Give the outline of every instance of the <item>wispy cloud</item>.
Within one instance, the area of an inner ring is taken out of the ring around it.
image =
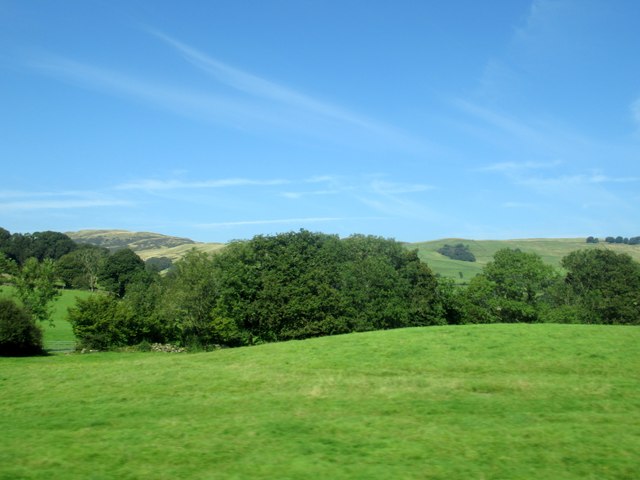
[[[140,78],[118,71],[54,55],[41,56],[28,62],[28,66],[41,72],[82,87],[112,95],[125,96],[134,100],[184,116],[221,124],[244,130],[270,131],[279,130],[355,144],[369,148],[371,143],[382,144],[401,150],[422,151],[431,147],[424,139],[416,138],[396,127],[370,118],[338,105],[323,101],[283,85],[224,63],[186,44],[153,29],[147,29],[156,37],[171,47],[193,66],[217,81],[200,91],[183,85],[170,85],[162,78]],[[232,89],[222,93],[219,88],[221,84]]]
[[[116,71],[79,62],[63,57],[49,55],[28,62],[30,67],[80,86],[109,94],[122,95],[183,116],[193,117],[216,122],[222,122],[237,127],[244,127],[249,122],[270,123],[278,124],[278,119],[272,114],[256,108],[248,102],[206,92],[166,85],[157,79],[147,80],[137,78]]]
[[[338,217],[308,217],[304,218],[295,218],[275,219],[253,220],[222,222],[207,223],[199,224],[196,227],[203,228],[221,228],[243,226],[268,225],[284,225],[299,224],[322,223],[350,220],[350,218]]]
[[[70,209],[104,207],[120,207],[133,205],[127,200],[103,199],[68,199],[66,200],[30,200],[6,202],[0,202],[0,211],[5,213],[32,210]]]
[[[501,205],[503,208],[514,209],[539,209],[540,205],[533,203],[521,202],[511,201],[507,201],[509,202],[505,202]]]
[[[291,199],[298,199],[307,196],[314,196],[335,195],[341,193],[341,191],[336,189],[334,190],[325,190],[303,191],[291,191],[281,192],[280,196]]]
[[[421,192],[434,189],[432,185],[421,184],[399,183],[380,180],[375,180],[371,182],[371,187],[374,192],[385,196],[392,195],[396,195]]]
[[[502,112],[461,99],[457,99],[453,101],[453,105],[463,112],[480,120],[487,124],[521,140],[530,143],[538,143],[546,140],[539,130],[522,121]]]
[[[625,183],[640,182],[640,177],[631,176],[623,177],[612,177],[597,173],[590,174],[564,175],[554,177],[530,178],[523,178],[517,181],[520,185],[524,185],[538,187],[560,187],[567,188],[571,186],[604,184],[609,183]]]
[[[290,180],[280,179],[263,179],[265,180],[242,178],[230,178],[226,179],[216,179],[197,181],[169,180],[163,180],[147,179],[125,183],[116,186],[115,188],[119,190],[136,190],[149,191],[203,189],[210,189],[236,187],[255,186],[269,186],[284,185],[290,183]]]
[[[509,173],[552,168],[559,166],[561,163],[560,161],[546,162],[538,162],[527,161],[523,162],[501,162],[478,168],[473,171],[495,172],[504,173]]]
[[[394,127],[369,118],[338,105],[323,101],[273,81],[245,71],[225,63],[152,27],[146,30],[179,52],[185,60],[222,83],[236,90],[260,99],[272,101],[278,104],[297,109],[365,130],[376,135],[382,135],[388,140],[415,143],[420,143],[415,139],[411,139],[405,133]]]

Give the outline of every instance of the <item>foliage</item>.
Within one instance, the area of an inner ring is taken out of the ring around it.
[[[171,332],[168,336],[168,340],[178,340],[184,345],[204,345],[210,343],[218,343],[212,327],[212,317],[211,313],[216,303],[218,287],[212,256],[193,250],[177,263],[167,279],[168,286],[166,291],[159,303],[161,317],[164,323]]]
[[[120,337],[113,335],[103,342],[135,344],[143,337],[149,341],[171,342],[200,347],[215,344],[234,346],[368,330],[446,323],[446,309],[435,277],[427,266],[420,261],[415,251],[408,251],[398,242],[370,236],[353,236],[341,241],[337,236],[314,233],[303,230],[274,236],[257,236],[249,241],[233,243],[214,256],[193,250],[184,257],[164,279],[152,275],[146,279],[139,273],[131,278],[116,301],[103,301],[79,308],[111,308],[110,317],[114,322],[115,303],[121,302],[140,324],[132,331],[126,321],[123,326],[130,329]],[[86,322],[104,323],[102,316],[87,315]],[[82,339],[85,331],[78,330],[78,334]],[[107,259],[107,266],[117,253]]]
[[[40,261],[47,259],[51,259],[55,260],[72,251],[78,246],[66,235],[59,232],[48,231],[42,232],[36,232],[32,234],[22,234],[18,233],[10,234],[6,229],[0,229],[0,251],[21,265],[29,258],[33,257]]]
[[[56,269],[59,277],[67,288],[96,290],[98,286],[98,274],[109,253],[107,249],[90,245],[82,245],[75,250],[61,257],[56,263]]]
[[[144,335],[144,326],[127,303],[120,301],[112,295],[97,294],[85,299],[78,299],[76,306],[69,309],[68,314],[68,319],[81,346],[94,349],[105,350],[117,346],[137,344],[146,339]]]
[[[143,260],[131,250],[126,248],[113,253],[103,261],[98,273],[98,279],[100,284],[104,289],[120,298],[125,296],[127,285],[131,283],[141,274],[145,271],[145,265]]]
[[[155,272],[159,272],[170,269],[174,265],[171,259],[167,257],[153,257],[146,260],[145,263],[147,269]]]
[[[436,279],[427,266],[421,263],[416,253],[408,251],[397,242],[376,237],[356,235],[341,241],[337,236],[314,233],[303,230],[274,236],[257,236],[247,242],[235,242],[212,259],[219,283],[219,294],[212,316],[234,321],[250,342],[273,341],[368,330],[443,323],[442,312],[437,303]]]
[[[640,236],[637,236],[629,238],[620,236],[615,237],[609,236],[604,240],[608,243],[623,244],[633,245],[637,245],[640,244]]]
[[[0,356],[23,356],[39,354],[43,353],[42,338],[42,332],[30,314],[23,308],[10,299],[0,298]]]
[[[582,323],[633,324],[640,324],[640,263],[636,262],[628,255],[606,250],[591,250],[575,251],[564,258],[562,264],[567,271],[564,292],[564,298],[556,303],[563,305],[573,305],[578,311],[578,317]]]
[[[441,254],[450,258],[456,260],[471,262],[475,262],[476,258],[470,250],[469,246],[460,243],[453,246],[448,244],[446,244],[436,251]]]
[[[482,273],[472,279],[468,287],[463,304],[463,323],[523,322],[535,322],[539,320],[539,310],[542,298],[548,289],[555,281],[557,275],[552,267],[544,263],[538,255],[510,249],[501,249],[494,256],[494,260],[486,265]]]
[[[27,310],[36,320],[41,321],[49,320],[51,313],[51,302],[59,295],[59,291],[56,285],[57,276],[56,275],[55,263],[50,259],[46,259],[40,262],[35,258],[28,258],[14,279],[14,283],[17,291],[17,295]]]
[[[11,276],[15,275],[18,271],[18,267],[15,261],[4,254],[4,253],[0,252],[0,275],[4,275]]]

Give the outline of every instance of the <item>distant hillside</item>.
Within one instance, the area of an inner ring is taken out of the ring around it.
[[[455,238],[405,244],[410,249],[417,248],[420,258],[427,263],[434,272],[453,279],[460,283],[465,283],[479,273],[492,258],[495,252],[503,248],[517,248],[522,251],[536,253],[547,263],[559,267],[561,259],[571,251],[588,248],[604,248],[631,255],[635,260],[640,261],[640,245],[610,244],[602,241],[596,244],[586,242],[586,238],[549,239],[481,240],[471,240]],[[225,246],[221,243],[199,243],[187,238],[177,237],[148,232],[134,232],[123,230],[85,230],[76,232],[66,232],[75,242],[95,244],[114,250],[126,247],[131,248],[143,259],[166,257],[174,261],[180,259],[191,249],[207,252],[216,252]],[[436,251],[446,245],[455,245],[460,243],[469,247],[470,252],[477,258],[475,262],[452,260]]]
[[[537,253],[547,263],[559,268],[561,259],[571,251],[589,248],[596,248],[609,249],[621,253],[626,253],[633,257],[636,261],[640,261],[640,245],[610,244],[602,242],[596,244],[586,243],[585,238],[554,239],[481,240],[471,240],[451,238],[431,241],[407,244],[407,248],[417,248],[420,258],[430,266],[433,271],[443,276],[452,278],[459,282],[466,282],[481,271],[484,266],[491,260],[495,252],[503,248],[519,249],[524,252]],[[446,244],[455,245],[460,243],[469,246],[470,250],[476,258],[476,262],[468,262],[450,259],[436,251]]]
[[[215,243],[199,243],[187,238],[178,237],[149,232],[134,232],[123,230],[83,230],[76,232],[66,232],[68,236],[76,242],[91,244],[114,250],[125,248],[129,248],[136,252],[142,259],[165,257],[169,258],[173,261],[182,257],[185,253],[194,248],[201,251],[214,251],[222,248],[225,244]]]

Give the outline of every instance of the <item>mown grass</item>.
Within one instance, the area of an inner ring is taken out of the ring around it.
[[[417,248],[420,258],[427,263],[434,272],[453,279],[459,283],[465,283],[478,274],[487,263],[493,259],[493,255],[500,249],[505,248],[519,249],[524,252],[536,253],[547,263],[559,268],[562,258],[573,251],[589,248],[603,248],[610,249],[619,253],[626,253],[633,257],[636,261],[640,261],[640,245],[609,244],[602,242],[595,244],[587,244],[584,238],[574,238],[572,239],[528,239],[506,240],[481,240],[447,239],[407,244],[408,248]],[[453,260],[440,254],[436,251],[446,244],[454,245],[459,243],[467,245],[476,258],[476,262],[468,262]]]
[[[92,479],[335,478],[385,479],[390,478],[593,479],[634,478],[640,470],[640,329],[629,327],[567,325],[479,325],[420,328],[356,334],[195,354],[108,353],[0,360],[0,479]]]

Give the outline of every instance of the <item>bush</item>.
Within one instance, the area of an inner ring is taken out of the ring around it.
[[[23,356],[43,354],[42,337],[42,332],[30,314],[22,307],[18,305],[13,301],[8,299],[0,299],[0,356]]]
[[[69,308],[68,317],[74,332],[82,347],[103,350],[126,345],[136,344],[145,339],[139,335],[139,326],[132,311],[123,303],[110,295],[96,295],[83,299],[78,299],[76,307]]]

